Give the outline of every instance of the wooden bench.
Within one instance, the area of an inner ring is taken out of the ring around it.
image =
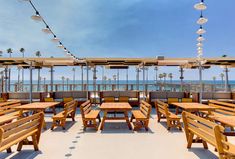
[[[218,101],[214,100],[209,100],[209,106],[212,106],[217,108],[213,113],[212,111],[210,115],[227,115],[231,116],[231,115],[235,116],[235,104],[223,102]]]
[[[8,150],[6,151],[9,153],[11,153],[11,147],[16,144],[18,144],[18,146],[17,151],[21,151],[23,145],[34,145],[34,150],[37,151],[38,151],[38,145],[41,133],[42,125],[43,125],[44,115],[43,113],[39,113],[23,118],[22,118],[14,122],[0,126],[0,151]],[[27,137],[32,137],[32,141],[28,141]]]
[[[64,106],[64,110],[57,114],[52,117],[53,121],[51,128],[51,130],[53,130],[55,126],[60,126],[65,130],[66,119],[68,118],[72,118],[72,121],[75,121],[76,110],[77,106],[77,101],[73,100],[74,101],[67,102]]]
[[[155,103],[156,112],[157,112],[158,121],[159,123],[161,119],[164,118],[167,120],[167,129],[169,130],[174,127],[178,128],[179,130],[183,130],[182,129],[180,121],[180,117],[179,117],[175,114],[174,114],[169,111],[168,104],[165,103],[159,100],[158,99]]]
[[[143,100],[142,100],[140,104],[140,109],[138,110],[132,110],[131,122],[132,122],[134,118],[135,122],[133,122],[134,128],[134,130],[137,130],[143,127],[144,127],[146,131],[148,131],[148,127],[149,121],[151,110],[151,105]]]
[[[0,116],[8,114],[11,114],[14,115],[12,114],[19,115],[19,112],[14,109],[14,107],[19,106],[22,104],[20,103],[22,102],[18,101],[16,102],[15,102],[11,104],[5,105],[0,107]]]
[[[184,124],[185,133],[187,141],[187,148],[191,148],[192,143],[202,143],[204,148],[208,150],[208,146],[207,143],[208,143],[215,147],[219,154],[219,158],[222,159],[227,159],[233,157],[235,157],[235,146],[229,143],[228,144],[227,138],[224,134],[223,136],[224,131],[224,127],[221,126],[215,123],[190,113],[183,111],[182,116]]]
[[[81,103],[80,109],[82,117],[84,129],[85,131],[87,127],[94,127],[97,131],[99,125],[96,120],[97,118],[101,123],[101,119],[99,114],[100,112],[100,110],[92,110],[91,106],[92,106],[91,102],[92,101],[88,100],[87,101],[82,104]]]

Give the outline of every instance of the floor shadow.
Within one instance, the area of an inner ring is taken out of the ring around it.
[[[65,132],[66,133],[73,125],[77,123],[77,121],[66,121],[65,129],[66,128],[64,131],[63,128],[59,126],[60,127],[55,127],[52,132]],[[53,122],[46,122],[47,124],[47,129],[45,130],[42,131],[51,131],[51,128],[50,130],[52,123]]]
[[[170,133],[183,133],[183,127],[182,130],[177,129],[179,128],[171,128],[171,129],[167,131]],[[164,127],[167,129],[167,125],[166,121],[160,121],[159,123]]]
[[[101,132],[103,134],[121,134],[119,133],[126,134],[130,134],[135,132],[133,130],[129,130],[128,125],[127,127],[127,123],[119,122],[105,122],[104,127],[103,131],[102,129]]]
[[[218,159],[218,156],[217,156],[209,150],[202,148],[196,147],[198,148],[192,148],[187,150],[191,152],[193,152],[196,156],[197,154],[198,158],[205,158],[206,155],[208,157],[206,158],[213,159]]]
[[[7,153],[1,153],[0,155],[0,159],[5,159],[6,157],[10,157],[10,159],[33,159],[39,155],[39,154],[43,154],[42,153],[41,151],[27,150],[22,150],[22,151],[15,153],[17,154]]]

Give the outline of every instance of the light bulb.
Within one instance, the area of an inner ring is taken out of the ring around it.
[[[40,12],[36,11],[36,14],[31,16],[32,19],[36,21],[41,21],[42,19],[42,18],[39,13]]]
[[[52,42],[56,42],[55,43],[60,41],[60,39],[55,36],[53,37],[55,38],[51,39]]]
[[[207,5],[206,7],[205,3],[201,2],[196,4],[195,3],[194,8],[197,10],[202,10],[200,11],[205,10],[207,9]]]
[[[203,17],[204,16],[199,16],[201,17],[197,20],[197,24],[202,25],[208,22],[208,19]]]

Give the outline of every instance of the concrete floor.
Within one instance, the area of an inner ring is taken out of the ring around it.
[[[144,130],[136,132],[130,131],[127,127],[126,123],[122,122],[122,121],[106,123],[103,131],[99,131],[89,130],[83,133],[81,117],[80,114],[77,115],[75,124],[71,121],[67,122],[67,129],[63,130],[60,128],[56,128],[53,132],[49,129],[43,132],[41,138],[39,147],[41,151],[35,152],[31,146],[24,146],[21,152],[16,152],[16,146],[12,147],[13,153],[9,154],[4,152],[0,153],[0,159],[4,158],[11,159],[79,159],[132,159],[155,159],[159,158],[168,159],[210,159],[217,159],[217,155],[214,151],[214,148],[209,145],[209,150],[204,150],[201,144],[194,144],[190,151],[186,147],[185,133],[175,129],[169,132],[167,131],[165,122],[157,123],[156,116],[154,112],[151,117],[150,126],[150,132],[145,132]],[[48,127],[51,125],[51,117],[47,115],[46,119]]]

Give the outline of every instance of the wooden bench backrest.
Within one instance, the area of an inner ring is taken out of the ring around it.
[[[109,96],[111,97],[104,97],[104,102],[115,102],[115,97]]]
[[[72,112],[76,112],[77,105],[77,101],[75,100],[71,100],[73,101],[67,102],[64,106],[64,116],[67,117],[67,115],[71,113]]]
[[[188,135],[190,131],[194,133],[196,135],[204,140],[214,146],[216,146],[216,138],[214,132],[214,127],[218,125],[217,124],[205,119],[188,112],[185,112],[185,110],[182,114],[186,136],[188,139]]]
[[[234,149],[235,145],[232,145],[232,144],[228,142],[227,138],[228,137],[224,135],[224,131],[225,131],[224,127],[218,125],[214,127],[214,131],[216,139],[216,143],[217,147],[216,147],[219,154],[219,156],[223,156],[227,156],[227,152],[229,151],[229,148],[233,147],[232,157],[233,156],[234,158],[235,154]],[[225,158],[227,157],[223,157]]]
[[[88,114],[91,110],[91,102],[92,101],[88,100],[87,101],[83,103],[80,105],[80,109],[82,117],[83,118],[85,118],[85,115]]]
[[[142,100],[140,104],[140,111],[147,117],[145,118],[150,118],[151,110],[151,105],[148,103]]]
[[[44,114],[42,113],[39,113],[23,118],[11,123],[1,126],[0,127],[0,151],[2,151],[6,149],[24,139],[28,136],[30,136],[33,134],[37,133],[37,141],[39,141],[41,132],[42,126],[44,119]]]
[[[214,100],[209,100],[209,105],[218,108],[214,111],[216,112],[224,115],[235,115],[235,104],[223,102],[221,102]]]
[[[155,102],[155,106],[158,113],[159,112],[167,117],[170,115],[168,107],[168,104],[167,104],[160,100],[158,100]]]
[[[21,104],[20,100],[19,102],[4,106],[0,107],[0,116],[3,115],[16,111],[14,108],[14,107],[22,105]]]

